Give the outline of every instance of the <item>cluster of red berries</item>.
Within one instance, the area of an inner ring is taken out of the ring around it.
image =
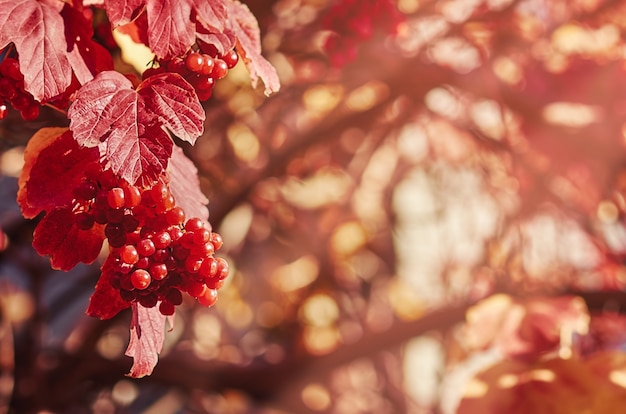
[[[222,246],[222,240],[219,234],[211,231],[208,223],[198,217],[186,219],[184,211],[177,205],[164,178],[148,188],[137,187],[117,178],[111,170],[101,170],[96,164],[85,172],[86,179],[74,191],[75,202],[74,209],[76,224],[80,229],[89,230],[97,223],[105,226],[104,231],[111,249],[108,262],[113,272],[111,279],[112,286],[119,290],[121,298],[128,302],[137,302],[145,307],[155,307],[158,303],[160,312],[165,315],[172,315],[176,306],[182,303],[182,292],[186,292],[205,306],[212,306],[217,300],[217,291],[223,284],[229,272],[228,264],[224,259],[214,257],[214,252]]]
[[[218,54],[214,46],[210,45],[212,47],[206,47],[207,52],[197,51],[191,51],[183,57],[176,57],[170,60],[158,60],[159,66],[147,69],[143,74],[143,79],[166,71],[179,74],[189,82],[194,88],[200,101],[206,101],[211,97],[214,84],[216,80],[224,78],[230,70],[238,63],[239,57],[236,51],[233,49],[223,54]]]
[[[322,20],[323,28],[335,32],[325,41],[324,50],[328,55],[332,65],[336,67],[342,67],[356,58],[358,46],[361,43],[370,39],[376,30],[380,30],[390,34],[395,33],[399,24],[403,20],[401,15],[391,0],[343,0],[330,8]]]
[[[39,103],[34,99],[32,95],[24,90],[23,76],[20,70],[18,59],[7,57],[0,62],[0,120],[5,118],[8,113],[8,106],[9,104],[16,110],[20,112],[22,118],[28,121],[36,119],[39,115]]]

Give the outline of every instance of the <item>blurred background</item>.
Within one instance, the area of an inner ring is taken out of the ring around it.
[[[598,0],[244,0],[260,21],[264,54],[278,70],[282,91],[268,98],[252,86],[241,62],[216,87],[208,103],[205,132],[194,147],[183,147],[199,168],[202,188],[209,198],[210,222],[225,239],[221,253],[231,264],[231,274],[214,308],[202,308],[190,300],[177,309],[174,329],[166,334],[165,346],[153,375],[139,380],[124,377],[133,361],[123,355],[128,342],[129,311],[105,322],[84,315],[101,263],[56,273],[31,247],[33,222],[22,220],[15,198],[25,142],[39,127],[66,124],[65,116],[44,110],[38,121],[23,123],[15,112],[0,122],[0,224],[9,244],[0,257],[0,410],[9,413],[393,413],[612,412],[626,402],[626,359],[619,352],[626,342],[625,296],[626,124],[626,1]],[[122,54],[141,57],[118,35],[120,68],[143,68],[150,59],[125,62]],[[585,368],[599,377],[580,384]]]

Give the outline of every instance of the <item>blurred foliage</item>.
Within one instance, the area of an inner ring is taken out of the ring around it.
[[[610,0],[397,0],[397,7],[407,17],[395,36],[379,32],[359,46],[355,60],[340,68],[330,65],[322,47],[328,32],[320,23],[332,4],[326,0],[246,1],[262,26],[264,53],[277,69],[284,87],[270,99],[252,88],[241,63],[216,85],[214,96],[207,104],[206,131],[194,147],[183,147],[200,169],[202,187],[210,199],[211,224],[221,233],[232,272],[216,306],[208,310],[186,302],[179,310],[154,375],[136,382],[123,377],[131,362],[123,353],[128,340],[128,313],[106,322],[86,318],[83,313],[98,275],[98,264],[65,273],[54,272],[30,247],[33,224],[22,220],[14,201],[23,145],[40,123],[23,124],[11,116],[0,123],[0,224],[9,241],[0,259],[0,406],[3,412],[132,413],[429,413],[576,412],[612,413],[624,400],[624,330],[626,230],[626,63],[625,57],[626,2]],[[44,112],[46,124],[65,122],[53,113]]]

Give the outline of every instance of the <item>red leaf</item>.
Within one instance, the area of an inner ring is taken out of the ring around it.
[[[80,148],[72,136],[71,132],[64,128],[43,128],[30,138],[25,151],[25,164],[19,180],[18,202],[25,217],[30,218],[34,217],[42,211],[50,211],[61,206],[70,206],[74,197],[72,191],[83,179],[83,172],[87,164],[98,161],[100,152],[95,148]]]
[[[90,25],[83,16],[80,21],[74,18],[66,23],[60,13],[65,3],[52,0],[0,0],[0,50],[13,41],[19,54],[20,68],[24,75],[25,89],[33,95],[38,101],[45,101],[64,92],[71,82],[72,70],[80,81],[85,82],[91,78],[95,68],[86,63],[83,55],[87,48],[80,48],[63,41],[67,26]],[[82,42],[87,42],[94,43],[86,39]]]
[[[137,137],[137,139],[108,139],[106,149],[106,155],[111,165],[113,171],[130,182],[135,182],[140,178],[152,182],[166,169],[173,145],[171,138],[161,128],[151,127],[146,131],[146,135]],[[151,138],[146,138],[147,134]]]
[[[76,226],[73,213],[70,207],[61,207],[47,213],[36,227],[33,236],[33,246],[39,254],[51,256],[51,264],[53,268],[66,271],[72,269],[77,263],[81,262],[89,264],[95,260],[101,249],[104,238],[103,225],[95,224],[91,230],[81,230]]]
[[[163,73],[149,78],[140,84],[138,92],[144,99],[147,110],[156,115],[159,122],[181,139],[194,144],[196,139],[202,134],[205,113],[194,90],[184,78],[177,74],[169,73]]]
[[[146,35],[140,34],[139,38],[147,38],[150,49],[160,58],[169,58],[182,55],[195,43],[195,27],[191,20],[192,9],[196,17],[202,25],[216,32],[223,32],[226,17],[226,4],[224,0],[201,1],[193,0],[105,0],[105,7],[112,25],[116,27],[130,23],[141,11],[144,6],[148,25]]]
[[[100,73],[94,80],[84,85],[78,92],[75,100],[68,113],[70,120],[70,128],[79,144],[86,146],[102,145],[114,172],[131,183],[135,183],[140,178],[151,178],[161,173],[166,166],[171,150],[171,139],[156,126],[162,126],[170,129],[182,139],[193,143],[202,132],[205,114],[192,87],[177,74],[165,73],[152,77],[140,84],[137,91],[132,89],[132,84],[126,77],[116,72],[108,71]]]
[[[111,284],[111,277],[114,273],[112,260],[107,260],[102,267],[102,273],[95,287],[95,291],[90,298],[90,302],[86,314],[90,316],[98,317],[101,319],[107,319],[111,318],[124,309],[130,307],[130,303],[122,300],[118,289],[114,288]],[[109,258],[114,257],[110,254]]]
[[[230,28],[237,38],[237,50],[242,57],[250,73],[253,87],[255,87],[259,78],[265,83],[265,94],[268,95],[279,90],[280,86],[280,82],[275,69],[261,54],[261,49],[260,32],[257,20],[247,6],[237,1],[230,2],[228,11],[231,24]]]
[[[162,349],[164,338],[164,328],[166,317],[159,311],[158,306],[150,308],[146,308],[136,303],[132,303],[132,316],[130,328],[130,341],[125,354],[135,359],[128,375],[135,378],[139,378],[151,374],[158,361],[158,355]]]
[[[191,160],[185,156],[181,148],[176,146],[173,150],[168,169],[170,181],[170,189],[176,200],[177,205],[183,209],[188,217],[198,217],[204,220],[208,220],[209,212],[207,205],[209,201],[203,193],[200,188],[197,169]]]

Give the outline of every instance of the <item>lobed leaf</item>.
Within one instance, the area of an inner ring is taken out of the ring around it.
[[[81,83],[90,80],[97,69],[93,54],[103,50],[92,41],[90,36],[86,38],[80,37],[79,43],[76,36],[68,39],[66,35],[72,27],[85,27],[91,25],[81,13],[75,13],[62,15],[61,12],[65,6],[64,2],[49,0],[0,0],[0,50],[10,43],[14,44],[19,55],[20,68],[24,76],[24,88],[39,101],[45,101],[63,93],[72,81],[73,72]]]
[[[122,310],[130,307],[130,303],[125,301],[121,298],[119,289],[114,288],[111,283],[111,278],[114,273],[112,255],[109,255],[109,259],[104,263],[101,269],[102,273],[95,287],[95,292],[91,295],[88,308],[86,312],[87,315],[97,317],[101,319],[109,319],[113,317]]]
[[[228,11],[231,24],[230,28],[237,39],[237,50],[242,57],[250,73],[252,84],[255,87],[259,78],[264,82],[266,95],[276,92],[280,89],[280,82],[276,70],[261,54],[261,49],[260,32],[257,20],[247,6],[237,1],[230,1]]]
[[[61,207],[49,211],[38,224],[33,234],[33,246],[40,255],[50,255],[51,266],[55,269],[68,271],[80,262],[89,264],[95,260],[100,252],[104,239],[104,226],[97,224],[90,230],[82,230],[77,227],[71,207]]]
[[[18,202],[25,218],[32,218],[44,211],[48,212],[58,207],[66,207],[70,206],[74,197],[72,191],[83,179],[83,172],[87,164],[98,161],[100,152],[95,148],[81,148],[73,138],[72,133],[65,128],[41,128],[29,141],[25,150],[25,164],[19,179]]]
[[[184,140],[193,143],[202,132],[205,113],[192,87],[179,74],[165,73],[152,77],[141,83],[135,92],[131,81],[117,72],[107,71],[101,73],[79,90],[68,114],[70,121],[70,128],[79,144],[86,146],[100,146],[115,173],[133,184],[141,179],[151,180],[165,170],[171,153],[172,141],[161,127],[167,128]]]
[[[216,32],[222,32],[227,19],[226,10],[226,0],[220,0],[204,1],[198,0],[105,0],[104,4],[111,22],[114,27],[122,26],[131,22],[145,11],[147,23],[145,27],[146,34],[139,34],[139,38],[147,39],[147,45],[158,57],[167,59],[176,56],[184,55],[195,42],[196,31],[191,19],[192,13],[202,25]]]
[[[168,318],[159,312],[158,306],[150,308],[146,308],[135,302],[132,305],[132,316],[130,328],[130,341],[125,354],[135,359],[128,375],[135,378],[140,378],[151,374],[158,361],[158,355],[161,351],[163,346],[164,336],[165,320]]]

